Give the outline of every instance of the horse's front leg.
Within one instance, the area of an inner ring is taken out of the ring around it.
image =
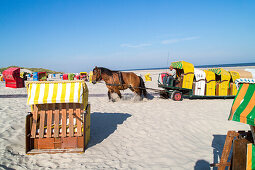
[[[112,92],[113,93],[117,93],[117,94],[121,100],[121,98],[122,97],[120,91],[116,88],[114,88]],[[112,102],[116,102],[116,98],[111,98]]]
[[[121,94],[119,90],[116,90],[116,92],[121,100],[122,97]]]

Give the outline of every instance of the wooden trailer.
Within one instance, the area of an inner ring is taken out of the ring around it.
[[[76,80],[78,81],[43,81],[37,82],[31,81],[26,83],[28,94],[27,104],[31,106],[31,113],[26,116],[25,134],[26,142],[26,154],[54,153],[73,152],[79,153],[84,152],[90,139],[90,106],[88,103],[88,89],[84,81]]]
[[[194,68],[193,64],[183,61],[176,62],[172,62],[171,65],[176,71],[177,80],[165,78],[167,77],[167,73],[163,73],[159,74],[158,81],[158,87],[163,88],[160,94],[163,98],[170,98],[176,101],[180,101],[184,98],[195,99],[223,99],[234,98],[236,95],[229,95],[229,89],[230,73],[220,68],[214,69],[210,69],[206,71],[197,69]]]
[[[233,103],[229,117],[229,120],[231,120],[243,123],[250,125],[251,130],[247,132],[243,131],[228,131],[220,161],[219,163],[211,164],[211,166],[216,166],[220,170],[225,170],[227,166],[232,170],[248,170],[255,169],[255,147],[254,143],[255,137],[255,85],[255,79],[239,79],[235,82],[239,88],[236,96]],[[233,149],[230,162],[228,162],[230,155],[231,147]]]

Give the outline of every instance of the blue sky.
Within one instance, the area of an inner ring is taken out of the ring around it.
[[[190,62],[195,65],[240,63],[255,62],[255,0],[215,0],[211,1],[171,0],[166,1],[156,0],[152,1],[146,0],[103,0],[99,1],[73,0],[0,0],[0,67],[15,65],[30,67],[40,67],[67,72],[89,71],[95,66],[102,66],[112,69],[150,68],[155,67],[167,67],[171,61],[182,60]]]

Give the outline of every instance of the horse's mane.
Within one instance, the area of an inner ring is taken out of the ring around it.
[[[99,67],[97,68],[101,70],[101,73],[104,73],[110,76],[114,75],[113,74],[113,73],[117,73],[119,71],[114,71],[103,67]]]

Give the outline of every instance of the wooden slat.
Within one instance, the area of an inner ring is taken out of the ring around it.
[[[235,141],[234,139],[233,146],[233,157],[232,166],[232,170],[245,170],[246,168],[246,164],[247,148],[247,144],[250,143],[247,139],[236,139]]]
[[[34,106],[33,113],[33,120],[32,124],[31,137],[34,138],[35,138],[36,134],[36,128],[37,122],[38,112],[38,108],[35,104]]]
[[[42,154],[44,153],[45,155],[45,153],[49,154],[62,153],[80,153],[84,152],[83,148],[75,148],[73,149],[40,149],[42,150],[38,149],[34,149],[32,150],[27,153],[29,155]]]
[[[66,119],[67,121],[66,116],[66,104],[62,104],[61,113],[62,111],[62,137],[66,137]]]
[[[39,133],[39,138],[43,138],[44,136],[44,129],[45,115],[45,110],[44,105],[41,105],[39,113],[40,114],[40,118]]]
[[[81,121],[78,119],[76,119],[77,125],[77,134],[78,136],[82,136],[81,127]],[[81,120],[81,111],[80,104],[75,104],[76,106],[76,116],[80,118]]]
[[[26,146],[25,150],[26,149],[25,151],[26,153],[31,150],[31,141],[29,133],[30,134],[31,133],[30,128],[30,124],[32,115],[30,114],[26,116],[25,128],[25,132]]]
[[[232,145],[232,143],[233,139],[239,135],[240,134],[234,131],[228,131],[224,146],[221,157],[220,162],[221,163],[215,164],[211,164],[211,166],[217,166],[218,168],[218,170],[225,170],[226,166],[228,166],[232,165],[227,162],[228,160]]]
[[[46,107],[47,119],[47,135],[46,135],[49,139],[51,137],[52,133],[52,105],[50,104],[48,105],[47,103]]]
[[[69,136],[73,137],[74,135],[73,120],[73,104],[66,104],[70,107],[68,107],[69,117]]]
[[[57,104],[53,104],[53,108],[54,118],[54,137],[59,137],[59,108],[55,107],[57,106]]]
[[[255,126],[250,125],[252,135],[253,139],[253,143],[255,143]]]

